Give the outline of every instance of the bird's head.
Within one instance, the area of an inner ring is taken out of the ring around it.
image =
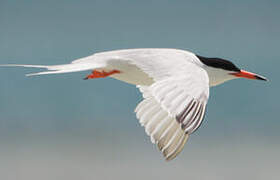
[[[203,64],[204,64],[204,68],[207,72],[209,76],[210,86],[214,86],[222,83],[229,80],[239,78],[243,78],[257,80],[262,80],[266,81],[268,80],[264,77],[257,74],[246,71],[239,68],[231,62],[227,60],[219,58],[209,58],[196,55]]]

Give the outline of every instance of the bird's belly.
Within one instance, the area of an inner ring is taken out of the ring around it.
[[[109,66],[105,69],[108,69],[113,70],[113,69],[121,71],[120,72],[120,73],[109,76],[118,80],[123,81],[130,84],[139,85],[151,85],[154,81],[150,76],[135,65],[131,64],[123,63],[124,64],[119,63],[117,64],[112,65],[114,66]]]

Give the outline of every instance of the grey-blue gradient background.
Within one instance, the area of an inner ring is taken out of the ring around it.
[[[204,56],[220,57],[231,60],[240,68],[259,73],[267,77],[269,82],[245,80],[234,80],[218,87],[211,88],[207,112],[204,122],[198,131],[191,136],[182,153],[172,162],[165,162],[155,146],[150,143],[149,139],[135,117],[133,111],[142,96],[134,86],[110,78],[84,81],[81,79],[89,72],[33,77],[25,77],[24,74],[37,71],[33,69],[17,68],[0,68],[0,179],[42,179],[82,180],[95,179],[150,179],[154,178],[169,179],[275,179],[279,178],[280,145],[279,99],[279,66],[280,1],[275,0],[235,1],[215,0],[208,1],[186,0],[154,0],[146,1],[118,0],[82,1],[63,0],[59,1],[51,0],[46,1],[30,0],[0,0],[0,64],[14,63],[23,64],[64,64],[81,57],[87,56],[100,51],[129,48],[177,48],[189,50]]]

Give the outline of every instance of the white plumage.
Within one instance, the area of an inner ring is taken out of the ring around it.
[[[136,85],[143,94],[143,101],[139,103],[135,110],[138,119],[141,125],[145,127],[145,131],[150,137],[152,142],[156,144],[167,160],[175,158],[181,151],[190,134],[194,132],[200,125],[203,119],[209,95],[209,86],[213,86],[234,78],[220,69],[215,72],[215,68],[209,67],[202,63],[196,55],[190,52],[176,49],[129,49],[127,50],[121,50],[98,53],[87,57],[76,60],[69,64],[49,66],[39,65],[1,65],[4,66],[18,66],[40,68],[44,68],[48,70],[43,72],[35,73],[28,75],[56,74],[90,70],[104,71],[105,72],[117,70],[121,73],[110,74],[110,77],[132,84]]]

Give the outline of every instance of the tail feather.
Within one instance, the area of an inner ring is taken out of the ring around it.
[[[49,74],[55,74],[66,73],[82,71],[91,70],[104,67],[105,66],[100,64],[86,63],[74,63],[76,64],[70,63],[72,64],[54,65],[34,65],[16,64],[8,64],[0,65],[0,67],[23,67],[40,68],[44,68],[50,71],[44,71],[36,73],[27,74],[26,76],[31,76]]]
[[[20,64],[1,64],[0,67],[25,67],[40,68],[47,68],[50,66],[44,65],[34,65]]]

